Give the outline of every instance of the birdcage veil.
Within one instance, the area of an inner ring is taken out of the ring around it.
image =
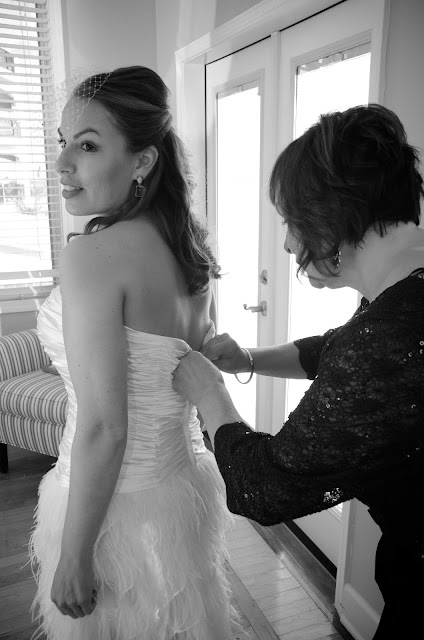
[[[112,72],[85,67],[75,72],[56,87],[55,93],[53,101],[54,102],[52,115],[57,120],[56,128],[59,127],[63,112],[66,106],[66,115],[67,135],[72,134],[80,119],[85,110],[97,93],[107,81]]]
[[[47,164],[47,170],[50,176],[50,180],[54,179],[54,163],[62,149],[58,144],[59,135],[58,130],[61,124],[63,110],[66,105],[66,122],[67,126],[66,137],[72,134],[86,108],[94,97],[111,75],[110,71],[105,72],[92,67],[84,67],[75,71],[63,81],[50,88],[42,88],[42,111],[32,114],[30,127],[32,143],[35,147],[43,147]],[[76,92],[78,97],[74,98]]]

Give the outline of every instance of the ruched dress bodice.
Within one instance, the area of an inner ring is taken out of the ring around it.
[[[181,359],[190,349],[189,345],[182,339],[141,332],[125,326],[128,362],[127,386],[128,392],[128,424],[127,445],[115,492],[126,493],[157,487],[169,481],[187,465],[195,465],[199,456],[203,455],[206,451],[196,410],[173,389],[172,380],[173,372]],[[62,305],[59,287],[56,287],[42,306],[38,316],[37,331],[43,346],[62,377],[68,393],[68,413],[66,425],[59,449],[59,456],[55,469],[56,477],[59,483],[68,488],[70,479],[71,453],[77,418],[77,403],[67,364],[62,329]],[[211,338],[215,329],[212,322],[204,341]]]

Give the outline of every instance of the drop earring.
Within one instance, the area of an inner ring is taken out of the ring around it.
[[[338,250],[331,260],[334,267],[334,268],[338,269],[340,267],[341,261],[341,257],[340,250]]]
[[[142,184],[143,182],[143,177],[138,175],[137,180],[137,184],[135,190],[135,197],[140,198],[144,196],[146,189],[146,187]]]

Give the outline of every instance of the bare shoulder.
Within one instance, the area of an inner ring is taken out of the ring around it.
[[[66,245],[62,252],[60,268],[61,276],[66,275],[84,276],[87,278],[92,278],[113,272],[122,252],[120,245],[115,233],[107,233],[108,229],[89,234],[76,236]]]
[[[137,283],[137,289],[148,286],[153,269],[157,286],[162,279],[167,280],[172,269],[170,251],[160,233],[150,220],[135,219],[120,222],[91,234],[76,236],[71,240],[62,253],[60,268],[61,285],[65,288],[72,283],[82,283],[86,286],[90,285],[123,290],[128,288],[133,280]]]
[[[64,248],[61,254],[60,263],[60,273],[61,279],[65,276],[77,275],[80,270],[84,271],[89,267],[93,257],[91,248],[92,244],[90,236],[79,235],[72,238]]]
[[[93,234],[77,236],[72,239],[62,252],[60,268],[60,284],[62,296],[64,318],[71,321],[72,325],[76,325],[78,316],[83,312],[84,317],[91,318],[93,323],[103,322],[110,322],[112,318],[120,318],[124,295],[114,257],[114,251],[108,238],[99,231]]]

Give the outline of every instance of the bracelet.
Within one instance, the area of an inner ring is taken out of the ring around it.
[[[245,351],[249,359],[250,367],[250,373],[249,378],[245,381],[244,382],[239,379],[237,373],[234,374],[239,383],[244,384],[246,384],[250,382],[253,376],[254,370],[254,363],[253,358],[249,350],[243,347],[242,346],[242,350]]]

